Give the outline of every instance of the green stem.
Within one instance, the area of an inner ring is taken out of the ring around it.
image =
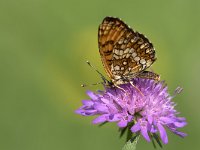
[[[133,134],[130,129],[130,128],[129,126],[128,131],[126,141],[127,142],[132,138]]]

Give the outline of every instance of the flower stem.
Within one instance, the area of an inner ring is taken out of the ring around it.
[[[130,129],[130,128],[129,126],[128,131],[126,141],[127,143],[130,139],[131,141],[131,139],[133,135],[133,134]]]

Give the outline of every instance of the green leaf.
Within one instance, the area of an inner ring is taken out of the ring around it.
[[[139,137],[137,134],[134,138],[134,140],[132,143],[130,139],[127,143],[126,143],[122,149],[123,150],[136,150],[136,146],[139,139]]]
[[[152,143],[154,148],[156,149],[156,146],[153,135],[151,134],[150,133]]]
[[[119,129],[120,133],[120,139],[125,133],[125,132],[128,128],[126,126],[125,128],[121,128]]]
[[[126,142],[130,140],[132,138],[133,134],[131,131],[132,130],[128,130],[126,141]],[[132,142],[132,141],[131,140],[131,142]]]
[[[153,133],[153,137],[161,148],[162,148],[162,142],[161,144],[159,136],[155,133]]]
[[[106,120],[105,122],[104,122],[100,124],[99,123],[99,127],[100,127],[108,123]]]

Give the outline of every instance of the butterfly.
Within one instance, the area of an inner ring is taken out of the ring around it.
[[[130,82],[132,79],[137,77],[150,79],[159,80],[160,76],[159,75],[149,71],[144,71],[148,68],[156,61],[155,50],[151,42],[142,34],[133,30],[126,24],[118,18],[110,17],[105,17],[99,27],[98,34],[98,41],[99,51],[103,65],[107,74],[111,80],[111,84],[112,83],[117,86],[123,84]]]

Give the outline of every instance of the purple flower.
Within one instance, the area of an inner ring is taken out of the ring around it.
[[[130,130],[134,133],[139,133],[148,141],[152,140],[150,135],[152,135],[159,132],[161,140],[166,144],[168,140],[166,129],[167,128],[174,133],[182,137],[186,136],[186,134],[179,131],[176,129],[183,127],[187,124],[184,118],[177,116],[178,112],[174,108],[176,104],[170,100],[177,94],[181,92],[180,88],[176,88],[174,96],[170,96],[167,87],[162,80],[162,82],[155,82],[154,80],[146,79],[136,78],[132,80],[134,85],[133,87],[130,83],[119,86],[125,90],[123,90],[116,87],[105,87],[105,91],[100,91],[96,93],[90,91],[86,92],[91,99],[82,101],[83,105],[75,112],[84,116],[89,116],[98,115],[98,117],[92,121],[94,124],[108,122],[117,122],[117,125],[121,128],[125,128],[131,125]]]

